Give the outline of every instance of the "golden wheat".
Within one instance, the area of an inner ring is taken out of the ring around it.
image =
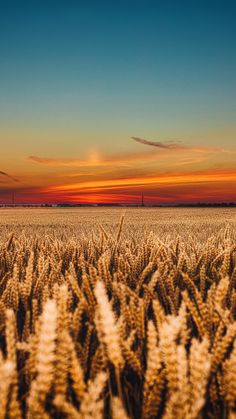
[[[1,210],[0,239],[0,419],[12,418],[44,419],[57,418],[92,419],[113,418],[148,419],[163,418],[167,419],[236,418],[236,217],[235,209],[210,210],[184,209],[129,209],[120,218],[120,209],[97,209],[57,210]]]

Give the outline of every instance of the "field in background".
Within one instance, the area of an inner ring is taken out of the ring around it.
[[[84,232],[89,233],[93,230],[98,233],[100,224],[107,228],[109,233],[113,234],[116,227],[119,222],[121,215],[125,215],[125,222],[123,228],[123,233],[134,234],[152,231],[160,235],[163,232],[167,233],[184,235],[190,227],[192,234],[199,233],[204,237],[207,238],[211,232],[215,234],[215,229],[224,228],[228,222],[232,227],[236,227],[236,208],[140,208],[91,208],[87,207],[83,208],[68,209],[64,208],[47,209],[33,208],[0,209],[0,224],[1,232],[6,226],[6,233],[10,234],[10,229],[14,227],[18,231],[26,230],[30,229],[31,235],[36,231],[30,227],[41,227],[44,229],[52,229],[56,233],[61,234],[60,227],[71,232],[74,237]]]
[[[129,208],[27,209],[0,209],[0,418],[76,418],[80,419],[123,418],[236,418],[236,209]]]

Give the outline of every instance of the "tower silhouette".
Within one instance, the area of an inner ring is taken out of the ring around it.
[[[142,192],[141,199],[141,206],[144,207],[145,206],[144,203],[144,195]]]

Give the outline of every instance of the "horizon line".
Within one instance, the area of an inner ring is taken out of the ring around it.
[[[74,207],[79,206],[118,206],[135,207],[162,207],[162,206],[166,207],[171,206],[169,207],[180,206],[218,206],[222,205],[229,206],[236,206],[236,201],[207,201],[205,202],[203,201],[193,203],[189,202],[167,203],[125,203],[105,202],[107,203],[101,202],[87,203],[59,202],[29,203],[25,202],[19,203],[0,203],[0,207],[19,207],[23,206],[33,207],[38,206],[36,207],[66,206]]]

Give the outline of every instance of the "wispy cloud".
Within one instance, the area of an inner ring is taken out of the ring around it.
[[[37,163],[50,166],[69,166],[84,167],[88,167],[99,166],[104,165],[104,160],[96,159],[80,160],[82,159],[65,159],[51,158],[36,156],[28,156],[27,159],[36,163]],[[106,161],[107,166],[109,163],[109,161]]]
[[[163,142],[150,140],[145,139],[138,137],[132,136],[131,139],[137,142],[142,144],[159,148],[170,149],[186,149],[186,146],[182,146],[181,144],[172,142],[172,141]]]
[[[44,165],[55,167],[72,167],[85,168],[106,167],[110,166],[113,167],[116,165],[120,167],[126,167],[133,163],[137,163],[142,161],[146,162],[150,160],[155,160],[158,155],[152,152],[147,152],[143,153],[119,153],[111,155],[100,156],[95,159],[90,158],[82,160],[83,159],[70,159],[51,158],[36,156],[30,156],[26,158],[30,161]]]
[[[19,182],[20,181],[16,178],[3,171],[0,171],[0,175],[9,179],[15,182]]]
[[[89,156],[85,160],[74,158],[75,159],[67,158],[68,159],[60,158],[52,158],[37,156],[28,156],[27,159],[32,162],[47,166],[56,167],[74,167],[87,168],[115,166],[123,167],[127,167],[135,164],[153,162],[160,160],[160,157],[169,159],[170,153],[176,156],[178,155],[182,158],[184,155],[189,156],[194,159],[194,154],[206,158],[215,153],[220,153],[226,151],[219,148],[211,147],[198,147],[194,146],[188,147],[184,145],[170,142],[166,143],[158,142],[158,143],[142,139],[138,139],[137,137],[131,137],[135,141],[150,146],[150,145],[160,149],[151,151],[149,147],[146,148],[149,150],[141,151],[127,152],[111,154],[98,154],[95,156]]]
[[[217,152],[225,153],[228,151],[227,150],[220,148],[214,147],[200,146],[189,146],[181,143],[181,141],[176,142],[172,141],[164,141],[166,142],[149,140],[138,137],[133,136],[129,138],[138,143],[149,146],[157,148],[162,149],[162,151],[166,150],[168,151],[169,150],[175,152],[179,152],[183,151],[190,152],[203,153],[208,152],[212,153]]]

